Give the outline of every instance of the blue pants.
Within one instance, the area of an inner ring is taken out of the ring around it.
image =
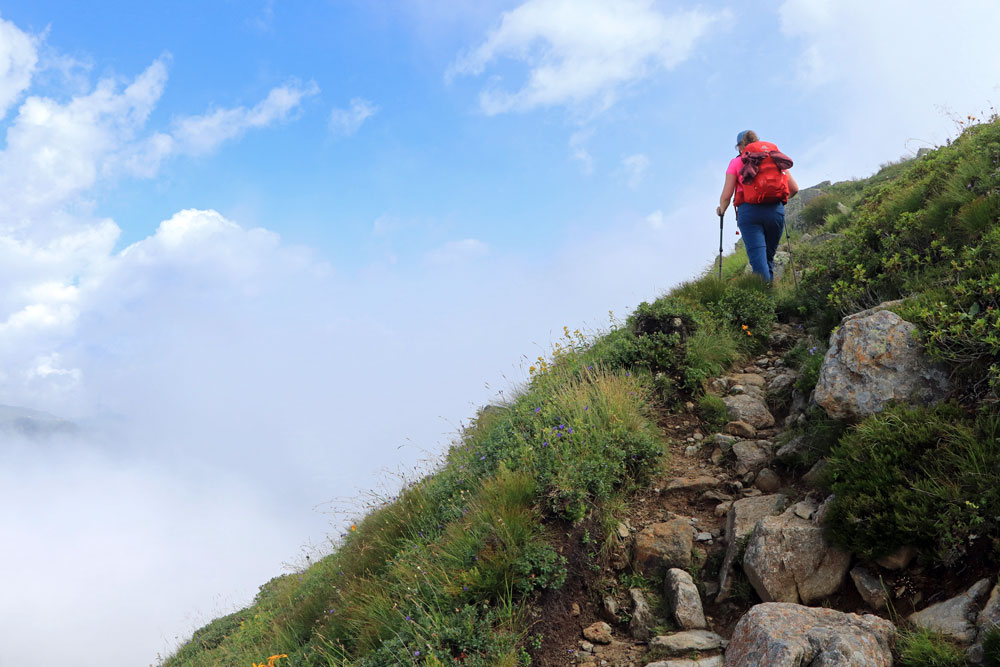
[[[761,275],[767,281],[772,281],[774,273],[773,260],[784,230],[784,207],[783,203],[771,204],[754,204],[744,203],[737,208],[737,225],[741,233],[751,267],[754,273]]]

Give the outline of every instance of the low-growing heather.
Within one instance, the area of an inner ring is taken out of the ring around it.
[[[997,535],[1000,528],[1000,488],[995,484],[1000,466],[1000,430],[997,417],[985,415],[971,422],[952,404],[928,408],[891,408],[862,422],[845,435],[830,453],[828,475],[835,498],[826,516],[832,539],[864,558],[873,559],[903,545],[918,545],[931,560],[948,565],[955,563],[978,540]]]

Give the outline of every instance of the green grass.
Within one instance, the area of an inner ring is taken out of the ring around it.
[[[913,629],[900,632],[897,638],[897,646],[900,656],[900,664],[904,667],[963,667],[966,663],[964,651],[959,647],[942,636],[925,629]]]

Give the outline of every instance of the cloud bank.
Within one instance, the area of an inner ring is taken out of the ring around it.
[[[527,79],[519,90],[510,91],[493,82],[480,93],[480,107],[487,115],[528,111],[539,107],[592,105],[599,109],[610,107],[625,87],[660,71],[671,70],[690,57],[696,44],[712,25],[727,16],[728,12],[682,11],[666,14],[651,0],[622,0],[613,4],[596,0],[531,0],[506,13],[481,44],[457,60],[449,69],[448,76],[463,75],[479,76],[491,65],[502,59],[510,59],[528,66]]]

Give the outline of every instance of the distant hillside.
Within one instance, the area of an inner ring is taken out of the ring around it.
[[[165,661],[165,665],[565,665],[721,665],[726,642],[725,664],[817,664],[831,655],[865,655],[861,664],[962,665],[968,660],[1000,664],[1000,592],[994,585],[1000,563],[1000,123],[994,117],[971,124],[954,142],[909,161],[887,165],[869,179],[819,184],[788,204],[793,253],[782,243],[784,274],[772,287],[747,274],[741,249],[704,274],[637,308],[622,325],[595,337],[566,329],[550,354],[535,361],[529,382],[508,402],[484,409],[446,452],[434,474],[413,481],[344,530],[331,554],[301,572],[281,575],[262,585],[253,605],[207,624]],[[934,378],[934,391],[901,392],[894,378],[876,406],[861,413],[836,401],[872,401],[864,375],[904,349],[922,364],[907,380]],[[839,371],[849,397],[825,400]],[[802,650],[781,663],[761,656]]]
[[[57,435],[75,434],[79,432],[79,427],[74,423],[45,412],[24,408],[0,405],[0,433],[13,434],[29,438],[44,438]]]

